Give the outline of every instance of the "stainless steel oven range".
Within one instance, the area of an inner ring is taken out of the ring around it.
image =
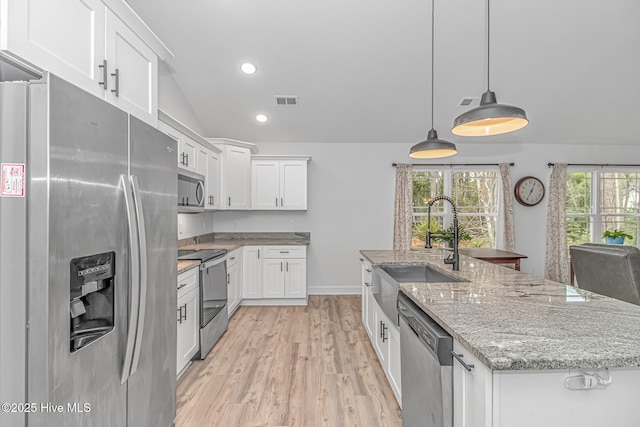
[[[227,294],[227,276],[226,259],[227,249],[212,249],[210,250],[178,250],[178,260],[200,260],[200,350],[194,358],[204,359],[227,329],[228,325]]]

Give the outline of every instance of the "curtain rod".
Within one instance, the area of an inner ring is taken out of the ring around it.
[[[430,164],[420,163],[413,163],[412,166],[499,166],[499,164],[497,163],[475,163],[455,164],[434,164],[428,163]],[[397,166],[397,163],[392,163],[392,166],[395,167]],[[516,164],[512,162],[508,165],[513,166]]]
[[[580,164],[572,163],[568,163],[567,166],[577,166],[598,167],[640,167],[640,164],[596,164],[578,163]],[[555,163],[549,162],[546,166],[550,167],[555,165]]]

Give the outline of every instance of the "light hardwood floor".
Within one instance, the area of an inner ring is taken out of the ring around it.
[[[235,426],[347,426],[380,427],[401,426],[401,413],[361,321],[360,296],[311,296],[307,307],[240,307],[230,320],[228,330],[204,361],[194,362],[178,382],[176,427]]]

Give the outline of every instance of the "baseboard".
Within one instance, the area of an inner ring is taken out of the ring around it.
[[[246,306],[303,306],[307,305],[307,298],[295,298],[291,299],[279,298],[271,298],[267,299],[243,299],[239,305]]]
[[[308,289],[309,295],[360,295],[361,293],[362,285],[354,285],[352,286],[318,286]]]

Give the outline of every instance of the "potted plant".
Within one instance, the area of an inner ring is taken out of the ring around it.
[[[433,241],[444,242],[448,248],[453,247],[454,232],[453,225],[450,225],[448,228],[444,229],[439,228],[435,231],[431,233],[431,237]],[[471,240],[471,237],[462,226],[458,225],[458,241]]]
[[[625,237],[631,241],[634,237],[620,230],[614,229],[612,230],[607,230],[602,234],[602,238],[604,238],[606,244],[624,244]]]

